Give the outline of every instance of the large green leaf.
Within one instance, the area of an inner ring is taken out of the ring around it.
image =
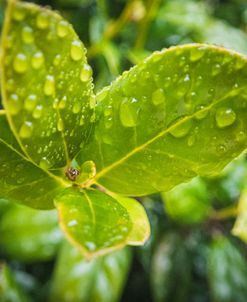
[[[145,212],[140,205],[133,199],[114,196],[114,198],[102,192],[93,189],[78,191],[74,189],[67,189],[55,198],[55,203],[59,213],[60,220],[60,224],[65,233],[70,241],[81,249],[82,253],[88,258],[98,256],[120,248],[127,244],[134,245],[138,245],[143,244],[148,237],[150,230],[148,220]]]
[[[219,173],[223,167],[246,148],[247,136],[247,112],[246,107],[247,93],[247,62],[245,57],[223,48],[213,46],[193,44],[171,48],[151,55],[146,61],[126,72],[97,96],[97,123],[95,127],[95,137],[84,147],[77,161],[94,160],[97,172],[94,178],[85,185],[95,182],[102,185],[114,192],[130,195],[143,195],[159,191],[166,191],[178,184],[199,175],[213,175]]]
[[[208,273],[209,281],[211,289],[212,301],[219,302],[245,302],[247,293],[247,285],[246,281],[247,277],[247,265],[246,260],[234,244],[230,242],[227,238],[222,236],[217,236],[213,241],[209,250],[208,259]]]
[[[63,237],[58,225],[57,212],[56,210],[48,211],[41,211],[22,206],[13,205],[3,216],[0,221],[0,251],[5,255],[12,259],[31,262],[34,261],[40,261],[50,259],[56,254],[59,244]]]
[[[1,76],[3,101],[11,128],[26,155],[44,169],[64,167],[75,155],[79,151],[81,142],[87,139],[91,130],[94,117],[93,110],[95,101],[92,92],[92,73],[91,68],[87,63],[84,46],[75,33],[71,25],[56,13],[32,4],[10,0],[6,14],[2,42]]]
[[[81,254],[71,246],[65,244],[62,249],[58,259],[52,281],[50,298],[49,302],[54,302],[58,301],[65,302],[72,302],[76,301],[85,302],[114,302],[119,301],[130,265],[130,254],[129,250],[125,249],[118,251],[106,256],[98,258],[89,262],[85,260]]]
[[[56,196],[60,190],[67,185],[61,180],[48,172],[45,172],[25,157],[11,131],[7,122],[4,112],[0,110],[0,187],[0,197],[7,200],[24,204],[35,208],[46,209],[54,207],[53,200],[54,196]]]

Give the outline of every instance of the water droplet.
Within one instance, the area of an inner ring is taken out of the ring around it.
[[[177,138],[181,138],[187,135],[189,132],[192,126],[192,121],[191,119],[180,123],[181,124],[176,125],[179,121],[178,119],[175,123],[172,124],[175,126],[171,126],[171,127],[175,127],[168,132],[173,136]],[[181,120],[183,119],[182,117]]]
[[[92,74],[92,69],[88,64],[84,64],[82,70],[81,68],[80,79],[82,82],[86,82],[91,78]]]
[[[244,131],[239,131],[236,135],[237,141],[241,142],[242,141],[246,138],[246,133],[245,135]]]
[[[70,220],[67,224],[68,227],[72,227],[78,224],[78,221],[74,219],[75,220]]]
[[[91,109],[94,109],[96,104],[96,99],[94,95],[92,96],[91,96],[89,101],[89,105]]]
[[[45,170],[49,169],[51,167],[51,163],[50,162],[47,158],[48,157],[42,157],[39,164],[40,167]]]
[[[25,26],[22,30],[22,39],[24,43],[29,44],[33,42],[34,40],[33,31],[31,27],[27,26]]]
[[[189,136],[187,143],[189,147],[193,146],[195,142],[196,138],[195,135],[190,135],[192,136]]]
[[[105,117],[104,122],[105,128],[109,129],[110,128],[111,128],[113,123],[112,118],[113,117]]]
[[[62,119],[60,117],[57,123],[57,128],[59,132],[60,130],[60,132],[64,130],[64,124]]]
[[[194,47],[192,48],[191,49],[190,56],[190,60],[193,62],[200,60],[203,56],[205,52],[204,53],[204,48],[200,47],[201,48]]]
[[[124,98],[122,102],[121,102],[119,114],[120,116],[120,120],[125,127],[132,127],[136,126],[138,116],[139,112],[139,106],[137,100],[134,98]]]
[[[25,99],[24,104],[24,108],[29,111],[31,111],[35,108],[37,101],[37,96],[33,94],[30,95]]]
[[[159,88],[161,89],[158,89],[152,93],[152,101],[154,105],[159,105],[165,102],[165,97],[163,89]]]
[[[82,115],[79,122],[79,123],[81,127],[84,123],[84,119],[85,119],[84,115]]]
[[[33,125],[32,122],[28,121],[25,121],[21,127],[19,131],[19,134],[21,138],[29,138],[32,134],[33,129]]]
[[[85,244],[86,248],[90,251],[92,251],[96,250],[96,247],[95,243],[91,242],[85,242]]]
[[[20,54],[17,54],[14,60],[13,65],[14,70],[18,73],[24,73],[27,69],[28,66],[27,59],[26,55],[22,53],[18,53]]]
[[[59,103],[58,106],[59,109],[64,109],[66,106],[67,100],[67,96],[63,96],[63,97]]]
[[[13,19],[16,21],[22,21],[25,17],[25,11],[22,7],[18,7],[17,9],[16,7],[13,13]]]
[[[60,63],[61,59],[61,55],[59,54],[57,54],[54,59],[53,61],[53,65],[56,66],[58,66]]]
[[[220,73],[221,69],[221,65],[219,64],[215,64],[212,68],[212,75],[214,76]]]
[[[43,106],[42,105],[38,105],[38,107],[37,105],[32,114],[32,116],[33,118],[38,119],[42,116]]]
[[[216,150],[217,148],[217,152],[221,153],[225,153],[226,151],[226,147],[224,145],[221,145],[217,146]]]
[[[84,50],[82,43],[78,40],[74,40],[72,43],[70,52],[71,58],[75,61],[81,60],[83,57],[84,52],[83,48]]]
[[[47,13],[46,12],[43,12],[39,13],[36,20],[36,24],[39,29],[46,29],[49,25],[49,17]]]
[[[44,86],[44,93],[46,96],[50,96],[54,94],[55,90],[55,81],[54,76],[50,75],[47,75]]]
[[[43,65],[44,61],[44,56],[42,52],[40,51],[37,52],[33,55],[31,60],[31,64],[34,69],[38,69]]]
[[[75,102],[72,108],[72,112],[75,114],[79,113],[81,109],[81,104],[79,102]]]
[[[8,102],[8,109],[11,115],[15,115],[20,111],[21,107],[21,103],[17,94],[11,94],[9,99]]]
[[[236,115],[234,111],[230,108],[223,107],[218,109],[217,108],[216,115],[216,121],[217,125],[219,128],[223,128],[231,125],[235,122],[236,118]]]
[[[104,116],[106,117],[112,115],[112,107],[113,106],[109,105],[105,108],[104,112]]]
[[[198,105],[196,108],[195,118],[198,120],[204,119],[207,115],[208,114],[208,110],[204,109],[207,108],[203,105]]]
[[[63,20],[62,20],[58,22],[57,27],[57,33],[58,37],[63,38],[67,36],[69,32],[69,27],[70,27],[68,22]]]
[[[6,82],[6,89],[9,91],[13,91],[15,87],[14,88],[14,84],[15,84],[13,79],[8,79]]]

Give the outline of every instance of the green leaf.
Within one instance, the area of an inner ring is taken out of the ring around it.
[[[151,285],[153,296],[155,302],[172,301],[177,302],[188,301],[188,294],[190,283],[191,278],[190,265],[191,267],[190,261],[188,258],[188,254],[183,243],[183,241],[178,235],[170,233],[163,238],[157,248],[153,256],[150,277],[151,275]]]
[[[65,187],[64,183],[56,177],[48,172],[42,170],[25,157],[13,135],[10,129],[3,111],[0,111],[0,188],[0,197],[7,200],[24,204],[36,208],[45,209],[54,208],[53,199],[61,189]]]
[[[145,212],[137,202],[129,198],[119,198],[116,196],[112,197],[102,192],[91,189],[81,191],[73,189],[67,189],[55,198],[55,203],[59,213],[60,223],[61,227],[70,241],[81,250],[85,257],[90,258],[107,253],[114,250],[119,249],[127,244],[134,245],[140,245],[149,237],[149,226],[147,217]]]
[[[7,266],[6,264],[0,266],[0,301],[3,302],[26,302],[30,300],[26,297],[26,296],[21,290],[15,280],[14,276],[13,276],[11,271]]]
[[[80,252],[67,244],[62,247],[52,280],[50,302],[56,301],[67,302],[81,301],[94,302],[115,302],[119,301],[129,269],[130,263],[130,254],[129,250],[125,249],[118,251],[106,256],[95,259],[89,262],[84,260]]]
[[[229,241],[226,237],[218,236],[213,241],[210,248],[208,256],[208,272],[209,282],[211,289],[212,299],[213,301],[228,302],[236,301],[237,302],[245,302],[247,293],[247,285],[246,281],[247,277],[247,265],[246,261],[235,245]]]
[[[57,212],[56,210],[50,211],[40,211],[21,206],[13,205],[3,216],[0,221],[0,249],[2,253],[10,258],[17,260],[28,262],[50,260],[56,253],[59,245],[63,236],[58,226]]]
[[[178,185],[170,191],[162,194],[165,209],[168,215],[173,219],[179,223],[183,223],[188,224],[198,223],[204,220],[208,217],[209,212],[211,208],[210,205],[210,196],[207,190],[206,185],[203,180],[197,177],[188,183]]]
[[[2,42],[2,58],[1,63],[2,75],[1,79],[2,85],[3,103],[12,130],[21,147],[28,158],[45,169],[65,167],[79,151],[81,142],[86,140],[89,136],[94,118],[93,110],[95,101],[92,92],[92,71],[86,60],[84,46],[75,33],[71,25],[56,13],[32,4],[10,0],[6,14]]]
[[[246,147],[247,134],[246,87],[246,58],[234,52],[218,47],[198,44],[175,47],[153,54],[145,61],[126,72],[97,96],[97,123],[95,127],[95,136],[84,148],[78,158],[79,162],[90,160],[95,162],[97,173],[93,179],[85,185],[92,183],[97,183],[116,193],[135,196],[148,194],[159,191],[168,191],[176,185],[186,181],[198,175],[204,176],[213,175],[219,173],[225,165],[242,152]]]
[[[232,230],[232,234],[238,237],[244,241],[246,244],[247,242],[247,190],[245,189],[242,193],[239,201],[238,208],[238,215]]]

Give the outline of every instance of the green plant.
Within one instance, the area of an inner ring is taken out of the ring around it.
[[[59,214],[59,223],[65,234],[74,245],[78,246],[86,257],[90,258],[107,253],[127,245],[141,245],[147,240],[150,231],[147,217],[140,203],[127,196],[141,196],[162,191],[168,191],[178,184],[189,180],[196,176],[211,176],[217,174],[231,161],[246,149],[247,130],[246,115],[246,57],[235,52],[219,47],[202,44],[192,44],[170,48],[154,54],[118,78],[109,86],[94,95],[92,83],[92,71],[86,60],[86,50],[69,23],[56,13],[32,4],[12,0],[8,2],[2,38],[1,69],[1,86],[4,110],[0,112],[0,197],[5,200],[21,203],[37,209],[52,209],[55,205]]]

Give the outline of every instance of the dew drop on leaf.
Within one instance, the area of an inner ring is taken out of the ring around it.
[[[53,65],[56,66],[58,66],[60,63],[61,59],[61,55],[59,54],[57,54],[54,59],[53,61]]]
[[[19,7],[17,9],[16,7],[13,13],[13,19],[16,21],[22,21],[25,17],[25,12],[23,8]]]
[[[59,110],[60,109],[64,109],[66,107],[67,97],[68,96],[63,96],[58,105]]]
[[[119,112],[120,118],[120,120],[124,127],[132,127],[136,126],[139,111],[139,107],[135,98],[124,98],[122,102],[121,103]]]
[[[78,40],[74,40],[71,45],[71,49],[70,52],[71,58],[75,61],[81,60],[83,56],[83,50],[82,43]]]
[[[190,135],[192,136],[189,136],[187,143],[189,147],[193,146],[195,142],[196,138],[195,135]]]
[[[37,105],[32,114],[32,116],[33,118],[38,119],[42,116],[43,106],[42,105],[38,105],[38,107]]]
[[[190,60],[193,62],[197,61],[203,57],[204,53],[204,49],[202,48],[192,48],[190,54]]]
[[[223,107],[218,109],[217,108],[216,115],[216,121],[217,125],[219,128],[223,128],[231,125],[235,122],[236,118],[236,115],[234,111],[230,108]]]
[[[24,102],[24,108],[29,111],[31,111],[35,108],[37,101],[37,96],[33,94],[29,95],[28,95]]]
[[[15,84],[13,79],[8,79],[6,82],[6,89],[9,91],[13,91],[14,89],[14,84]]]
[[[195,118],[198,120],[199,120],[203,119],[207,116],[208,112],[209,111],[205,110],[205,106],[203,105],[198,105],[196,108]]]
[[[189,132],[192,126],[192,120],[186,120],[188,121],[183,122],[180,124],[176,126],[168,132],[170,133],[170,134],[176,138],[181,138],[187,135]]]
[[[21,103],[17,94],[11,94],[9,99],[8,106],[9,111],[11,115],[15,115],[16,114],[20,111],[21,107]]]
[[[58,22],[57,27],[57,33],[58,37],[63,38],[67,36],[69,32],[69,23],[67,21],[63,20],[62,20]]]
[[[82,115],[80,119],[79,124],[80,126],[84,125],[84,115]]]
[[[38,14],[36,20],[36,24],[39,29],[46,29],[49,25],[49,17],[47,13],[46,12],[42,12]]]
[[[18,53],[20,54],[17,54],[14,60],[13,65],[14,70],[18,73],[23,73],[27,70],[28,64],[26,55],[22,53]]]
[[[46,158],[48,157],[42,157],[40,161],[39,165],[42,169],[47,170],[51,165],[50,161]]]
[[[46,78],[44,86],[44,93],[46,96],[50,96],[54,94],[55,90],[55,81],[54,76],[50,75],[47,75]]]
[[[43,65],[44,61],[44,57],[42,52],[38,51],[39,52],[36,52],[33,56],[31,60],[31,64],[34,69],[38,69]]]
[[[221,69],[221,65],[219,64],[215,64],[214,66],[213,64],[212,71],[212,75],[214,76],[220,73]]]
[[[32,134],[33,126],[32,122],[28,121],[25,121],[21,127],[19,131],[19,134],[21,138],[29,138]]]
[[[79,102],[75,102],[72,108],[72,112],[75,114],[79,113],[81,109],[81,104]]]
[[[163,89],[160,88],[153,92],[152,97],[152,101],[154,105],[158,105],[164,103],[165,101],[165,97]]]
[[[80,76],[80,80],[83,82],[87,82],[90,78],[92,75],[92,71],[91,67],[87,64],[84,64],[82,70],[81,68]]]
[[[22,39],[24,43],[29,44],[33,42],[34,40],[33,31],[31,27],[27,26],[25,26],[24,28],[23,26],[22,33]]]

